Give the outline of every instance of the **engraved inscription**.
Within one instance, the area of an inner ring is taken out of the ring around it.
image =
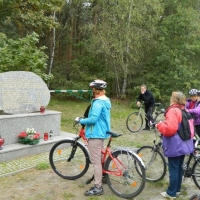
[[[41,106],[47,106],[49,102],[50,98],[50,93],[48,88],[43,80],[37,75],[31,72],[18,71],[14,72],[15,71],[11,72],[0,73],[0,110],[2,110],[6,113],[10,114],[31,113],[29,112],[39,111]]]

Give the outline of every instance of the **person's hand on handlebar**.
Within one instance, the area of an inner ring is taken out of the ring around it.
[[[74,121],[76,125],[77,124],[80,122],[80,119],[84,118],[82,117],[76,117]]]
[[[140,101],[136,101],[138,102],[136,103],[139,108],[141,104]]]

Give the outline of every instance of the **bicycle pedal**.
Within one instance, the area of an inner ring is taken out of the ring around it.
[[[91,182],[91,180],[87,180],[86,183],[86,184],[90,184]]]
[[[187,169],[184,174],[185,177],[191,177],[192,175],[192,169]]]

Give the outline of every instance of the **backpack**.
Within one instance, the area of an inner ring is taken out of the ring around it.
[[[182,140],[189,140],[189,139],[194,137],[195,131],[194,120],[191,114],[189,113],[185,110],[183,110],[179,108],[181,110],[182,114],[182,121],[180,125],[179,126],[178,130],[179,136],[180,136]]]

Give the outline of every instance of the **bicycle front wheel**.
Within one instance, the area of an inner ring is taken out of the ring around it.
[[[139,149],[138,149],[137,153],[142,160],[143,160],[146,170],[146,180],[149,181],[155,182],[163,179],[166,173],[166,168],[167,168],[164,156],[163,156],[159,150],[155,149],[151,146],[144,146]]]
[[[113,161],[109,156],[106,160],[104,168],[104,169],[109,172],[105,175],[107,183],[111,190],[118,196],[123,198],[128,199],[132,198],[140,194],[144,188],[146,180],[145,169],[145,168],[142,164],[141,159],[137,157],[137,155],[125,150],[117,150],[113,152],[112,151]],[[122,171],[122,175],[119,175],[113,174],[118,172],[119,171],[117,167],[118,166]],[[137,172],[139,171],[140,173]]]
[[[49,158],[50,164],[55,173],[64,179],[73,180],[77,179],[83,176],[87,171],[88,170],[90,161],[89,160],[89,155],[85,147],[81,143],[77,142],[75,146],[73,146],[75,140],[71,139],[67,139],[65,140],[60,141],[54,145],[50,151]]]
[[[154,120],[155,120],[155,123],[157,123],[161,121],[164,121],[165,119],[164,113],[159,113]]]
[[[199,160],[195,162],[192,169],[192,174],[193,180],[196,186],[200,189],[200,160],[198,159]]]
[[[143,124],[143,120],[142,115],[138,112],[134,112],[130,114],[127,118],[126,123],[127,129],[131,132],[138,132],[141,128]]]

